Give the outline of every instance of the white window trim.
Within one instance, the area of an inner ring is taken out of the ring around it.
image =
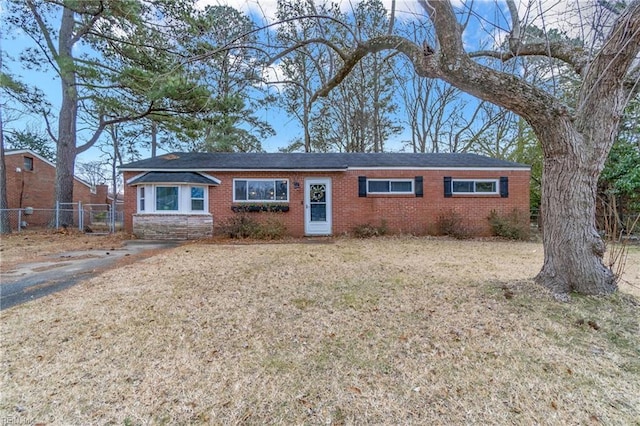
[[[232,198],[234,203],[249,203],[247,204],[256,203],[276,203],[274,204],[283,203],[288,203],[290,199],[290,184],[289,179],[285,178],[234,178],[233,181],[232,194]],[[235,185],[237,181],[244,181],[248,182],[253,181],[273,181],[275,186],[275,181],[283,181],[287,182],[287,196],[286,200],[236,200],[236,194]]]
[[[137,188],[136,194],[137,192],[137,212],[140,213],[146,213],[147,211],[147,200],[148,202],[146,195],[148,191],[147,192],[146,186],[142,185]],[[144,201],[144,209],[141,209],[141,201]]]
[[[198,215],[201,214],[209,214],[209,194],[208,187],[204,185],[180,184],[165,183],[161,184],[153,184],[139,185],[137,192],[136,190],[137,214],[165,214],[169,215],[184,214]],[[178,187],[178,210],[156,210],[156,187]],[[191,210],[191,187],[200,187],[204,188],[204,210]],[[145,210],[140,210],[140,188],[144,188],[145,196]]]
[[[191,212],[205,212],[205,211],[207,207],[207,192],[206,187],[201,186],[197,185],[189,185],[188,188],[189,204],[189,209],[191,209]],[[199,188],[203,189],[203,197],[201,198],[193,198],[191,194],[192,190],[192,188]],[[203,202],[203,209],[201,210],[194,210],[192,209],[192,205],[194,200],[202,200]]]
[[[457,179],[453,178],[451,184],[451,188],[452,194],[457,195],[466,195],[470,194],[475,195],[498,195],[500,192],[500,179]],[[456,182],[474,182],[474,191],[471,192],[455,191],[454,187]],[[496,191],[490,192],[476,192],[475,189],[476,183],[488,183],[486,182],[494,183]]]
[[[385,178],[367,178],[366,185],[367,194],[378,195],[411,195],[415,194],[415,179],[407,179]],[[390,191],[386,192],[373,192],[369,191],[369,181],[384,181],[390,183],[389,187]],[[411,185],[411,190],[407,192],[408,191],[391,191],[391,186],[391,182],[409,182]]]

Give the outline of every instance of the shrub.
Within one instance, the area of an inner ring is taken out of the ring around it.
[[[369,224],[363,224],[355,226],[352,230],[352,235],[357,238],[368,238],[386,235],[388,231],[387,223],[383,220],[380,226],[376,226]]]
[[[248,238],[255,234],[258,227],[259,227],[259,223],[246,214],[238,214],[226,219],[221,225],[221,230],[231,238],[238,239]]]
[[[435,223],[437,235],[443,235],[450,236],[457,239],[467,239],[471,237],[473,233],[471,229],[466,225],[462,216],[458,213],[454,211],[450,211],[446,212],[442,212],[438,217]]]
[[[222,232],[234,239],[242,239],[246,238],[265,239],[273,240],[282,238],[286,233],[286,228],[280,219],[274,216],[268,218],[262,223],[254,219],[248,214],[239,214],[226,219],[221,225]]]
[[[286,227],[277,215],[277,213],[272,216],[268,217],[263,223],[259,223],[255,235],[252,235],[253,238],[268,240],[281,239],[286,235]]]
[[[529,239],[530,231],[529,214],[516,209],[505,215],[500,215],[493,209],[488,217],[488,219],[492,229],[493,235],[516,240],[525,240]]]

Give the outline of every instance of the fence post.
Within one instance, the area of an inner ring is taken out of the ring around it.
[[[115,234],[116,230],[116,213],[115,208],[116,206],[115,197],[111,204],[110,212],[110,232]]]
[[[59,228],[59,201],[56,201],[55,218],[55,229],[58,230]]]
[[[22,232],[21,231],[22,225],[21,227],[22,219],[22,209],[18,209],[18,233]]]
[[[82,206],[82,202],[80,201],[78,201],[78,225],[80,232],[84,232],[83,219],[84,221],[84,212]]]

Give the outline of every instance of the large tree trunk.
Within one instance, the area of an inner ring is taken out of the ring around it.
[[[4,150],[4,138],[3,129],[2,112],[0,109],[0,234],[7,234],[11,233],[11,229],[9,220],[8,201],[6,185],[7,182],[6,177],[6,170]],[[0,63],[1,65],[1,58]]]
[[[63,206],[64,209],[69,209],[73,199],[74,170],[76,155],[76,129],[78,102],[78,95],[76,85],[76,72],[74,68],[72,55],[73,39],[74,12],[64,7],[59,36],[59,55],[58,62],[60,66],[60,72],[62,92],[62,101],[59,115],[56,166],[55,196],[57,202],[68,204]],[[71,225],[73,221],[73,211],[63,210],[59,218],[61,224]]]
[[[617,289],[616,279],[611,269],[603,264],[605,245],[596,228],[595,216],[597,184],[603,162],[595,159],[592,151],[588,149],[582,137],[568,121],[558,120],[558,123],[549,123],[541,129],[536,130],[544,148],[544,170],[541,208],[543,228],[544,262],[543,267],[535,280],[548,288],[556,295],[566,295],[573,291],[583,294],[594,295],[609,294]]]

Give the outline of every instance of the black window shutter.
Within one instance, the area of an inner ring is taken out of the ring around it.
[[[358,196],[361,197],[366,197],[367,193],[366,186],[367,182],[366,181],[366,176],[359,176],[358,179]]]
[[[418,197],[423,197],[423,176],[416,176],[415,179],[415,196]]]
[[[452,197],[452,177],[444,177],[444,197]]]
[[[502,198],[506,198],[509,196],[508,185],[508,177],[500,177],[500,195]]]

